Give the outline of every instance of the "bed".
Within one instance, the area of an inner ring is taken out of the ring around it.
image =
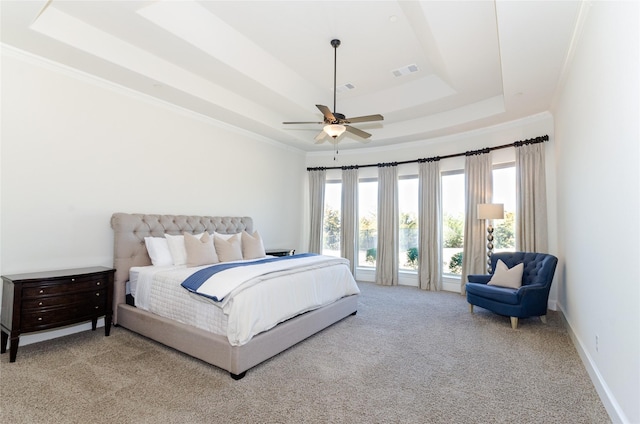
[[[179,235],[185,233],[197,235],[205,232],[230,235],[245,232],[252,234],[254,230],[251,217],[226,217],[114,213],[111,219],[111,226],[114,232],[114,266],[115,270],[114,287],[113,321],[115,325],[125,328],[228,371],[233,379],[243,378],[247,370],[285,350],[308,337],[357,312],[358,294],[354,292],[312,309],[306,310],[238,343],[231,343],[229,337],[137,307],[131,301],[127,293],[131,270],[144,269],[152,264],[145,243],[145,237],[162,237],[166,234]],[[319,274],[297,274],[300,281],[310,278],[318,279]],[[315,270],[302,270],[301,273],[313,273]],[[349,271],[350,284],[355,284]]]

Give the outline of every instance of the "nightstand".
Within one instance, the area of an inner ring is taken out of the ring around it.
[[[268,255],[275,256],[290,256],[295,254],[295,249],[271,249],[264,252]]]
[[[89,267],[91,268],[72,269],[2,276],[3,283],[2,292],[2,310],[0,320],[1,335],[0,352],[5,354],[8,340],[10,340],[10,361],[15,363],[20,335],[24,333],[46,330],[87,321],[92,321],[92,330],[96,329],[98,317],[105,316],[105,336],[109,336],[112,318],[112,308],[114,269],[103,267]]]

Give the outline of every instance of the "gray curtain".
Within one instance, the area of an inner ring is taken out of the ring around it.
[[[418,259],[419,271],[419,287],[424,290],[439,291],[442,287],[442,266],[441,245],[442,241],[441,232],[441,189],[439,160],[419,162],[419,221],[418,225],[419,231],[419,255]]]
[[[322,253],[323,226],[324,204],[326,176],[326,172],[323,168],[318,170],[311,170],[308,172],[309,180],[310,206],[310,231],[309,252],[314,253]]]
[[[356,243],[358,231],[357,221],[358,211],[358,168],[342,168],[341,216],[341,235],[340,239],[341,251],[341,256],[349,260],[351,272],[355,277],[356,255]]]
[[[397,164],[380,164],[378,170],[378,234],[376,268],[376,283],[383,285],[398,285],[398,231],[399,221],[397,183]]]
[[[521,251],[546,253],[548,248],[547,214],[545,171],[545,156],[544,151],[545,147],[543,143],[529,144],[516,144],[515,152],[516,157],[516,250]]]
[[[477,215],[477,205],[483,203],[492,203],[492,170],[491,155],[489,149],[485,150],[467,153],[465,163],[465,214],[464,247],[462,266],[461,293],[465,294],[465,284],[467,280],[467,275],[474,274],[486,274],[487,268],[486,241],[486,220],[478,220]]]

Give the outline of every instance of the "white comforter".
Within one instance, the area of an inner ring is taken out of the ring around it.
[[[327,305],[345,296],[358,294],[359,290],[345,259],[321,256],[317,260],[301,265],[275,270],[271,264],[267,274],[250,271],[242,281],[233,284],[238,286],[220,302],[214,302],[206,298],[189,292],[180,285],[188,276],[204,267],[141,267],[131,270],[138,275],[135,296],[136,306],[162,316],[219,334],[226,335],[231,345],[241,345],[246,343],[255,335],[301,313]],[[229,278],[238,278],[239,270],[253,267],[242,267],[217,273],[215,278],[223,278],[227,272]],[[290,260],[281,262],[294,262],[298,260]]]

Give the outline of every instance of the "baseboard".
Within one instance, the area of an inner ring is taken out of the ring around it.
[[[571,325],[567,319],[561,304],[557,303],[558,308],[564,324],[577,351],[603,404],[613,423],[631,424],[624,413],[599,371],[596,365],[581,339],[575,333]]]

